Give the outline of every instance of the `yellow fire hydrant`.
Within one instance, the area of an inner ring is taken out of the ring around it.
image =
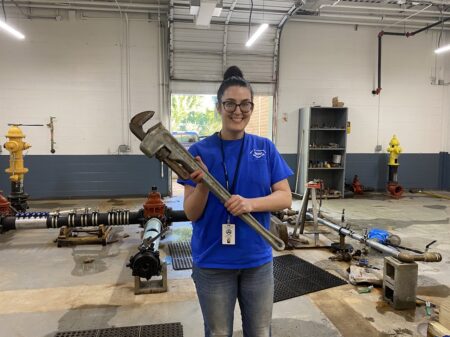
[[[24,174],[28,172],[28,169],[24,167],[23,151],[31,147],[31,145],[22,140],[26,137],[21,130],[18,125],[12,125],[9,129],[6,135],[8,141],[4,144],[4,148],[10,152],[10,167],[4,171],[10,175],[10,180],[15,183],[19,183],[23,181]]]
[[[388,166],[389,168],[389,179],[387,188],[391,195],[396,198],[400,198],[403,192],[403,188],[398,182],[398,165],[399,167],[398,159],[399,155],[402,151],[402,148],[398,145],[400,145],[399,141],[395,135],[394,135],[389,143],[389,147],[386,151],[390,153]]]
[[[396,136],[394,134],[389,144],[389,148],[387,150],[390,154],[388,166],[398,166],[398,159],[399,155],[402,151],[402,148],[398,145],[400,145],[399,141]]]

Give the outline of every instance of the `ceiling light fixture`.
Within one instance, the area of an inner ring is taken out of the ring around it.
[[[195,24],[200,28],[208,28],[211,22],[212,17],[216,17],[220,16],[223,5],[223,0],[190,0],[190,14],[195,16]]]
[[[0,29],[2,29],[6,31],[15,37],[21,40],[25,39],[25,36],[21,33],[9,25],[5,22],[1,20],[0,21]]]
[[[450,51],[450,44],[447,45],[436,49],[433,51],[437,54],[440,54],[445,52]]]
[[[262,24],[261,24],[251,37],[250,37],[246,43],[246,47],[250,47],[263,33],[268,27],[268,24],[266,23]]]

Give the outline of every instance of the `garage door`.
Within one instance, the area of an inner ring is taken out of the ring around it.
[[[210,29],[198,29],[193,23],[175,22],[173,25],[170,73],[171,77],[171,92],[176,93],[191,93],[214,94],[222,80],[224,70],[231,65],[238,65],[242,70],[246,78],[252,83],[257,94],[274,95],[274,45],[276,29],[269,27],[261,37],[249,49],[245,46],[248,36],[248,26],[240,25],[211,24]],[[257,29],[257,26],[252,26],[252,32]]]

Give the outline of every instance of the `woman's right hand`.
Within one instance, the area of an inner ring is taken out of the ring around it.
[[[198,169],[196,170],[190,174],[190,176],[191,180],[197,184],[201,184],[203,182],[204,174],[205,176],[205,171],[207,172],[208,170],[206,166],[201,159],[201,157],[200,156],[196,156],[195,159],[203,169],[204,170]]]

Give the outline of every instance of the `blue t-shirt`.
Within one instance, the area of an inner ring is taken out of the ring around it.
[[[257,267],[272,260],[272,248],[259,234],[248,225],[237,217],[230,215],[230,223],[235,224],[235,245],[222,245],[222,224],[227,223],[228,213],[220,200],[210,192],[204,212],[198,220],[192,222],[193,226],[193,232],[191,244],[194,264],[203,268],[237,269]],[[255,135],[245,134],[244,143],[241,161],[233,194],[237,194],[247,198],[263,197],[271,194],[271,186],[276,183],[287,178],[293,173],[270,140]],[[200,156],[210,172],[224,187],[226,186],[224,169],[222,163],[221,141],[217,133],[191,146],[188,151],[194,156]],[[224,151],[230,186],[233,182],[242,140],[223,140]],[[270,212],[255,212],[251,214],[265,227],[269,230],[270,222]],[[194,181],[178,179],[178,183],[195,186]]]

